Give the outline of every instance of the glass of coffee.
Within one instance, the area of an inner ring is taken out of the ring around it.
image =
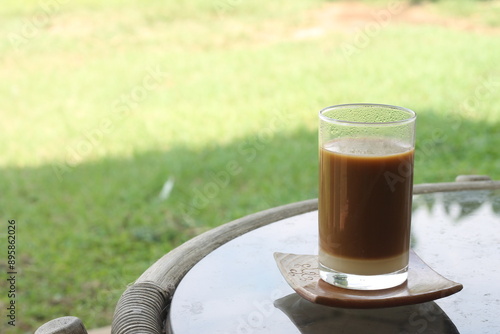
[[[319,268],[321,279],[333,285],[349,289],[372,290],[391,288],[404,283],[407,278],[409,257],[416,114],[411,110],[396,106],[377,104],[345,104],[328,107],[319,112]]]

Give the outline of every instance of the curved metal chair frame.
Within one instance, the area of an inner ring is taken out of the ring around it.
[[[318,206],[317,199],[311,199],[258,212],[225,224],[204,233],[179,246],[162,257],[148,269],[131,285],[124,292],[117,304],[112,324],[112,334],[139,333],[155,334],[168,333],[169,331],[164,324],[175,289],[187,272],[198,262],[208,254],[225,243],[243,234],[276,221],[300,214],[316,210]],[[492,181],[489,177],[477,176],[458,176],[456,182],[448,183],[424,184],[414,185],[414,194],[420,194],[438,192],[473,190],[500,189],[500,181]]]

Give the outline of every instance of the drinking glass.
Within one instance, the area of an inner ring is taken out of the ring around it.
[[[408,109],[390,105],[361,103],[337,105],[322,109],[319,113],[319,264],[320,277],[328,283],[344,288],[362,290],[373,290],[390,288],[404,283],[407,279],[409,258],[416,114]]]

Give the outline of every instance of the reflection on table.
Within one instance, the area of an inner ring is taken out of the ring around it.
[[[274,305],[286,314],[302,334],[331,334],[333,328],[344,334],[357,334],[361,333],[380,334],[427,333],[459,333],[449,318],[435,302],[429,302],[420,304],[388,308],[370,309],[352,309],[329,307],[311,303],[294,293],[277,300]]]

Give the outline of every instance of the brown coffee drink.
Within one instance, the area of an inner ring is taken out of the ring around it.
[[[357,138],[331,140],[320,147],[319,227],[319,260],[321,264],[336,271],[358,275],[373,275],[384,274],[401,270],[408,265],[412,193],[414,148],[391,139]]]

